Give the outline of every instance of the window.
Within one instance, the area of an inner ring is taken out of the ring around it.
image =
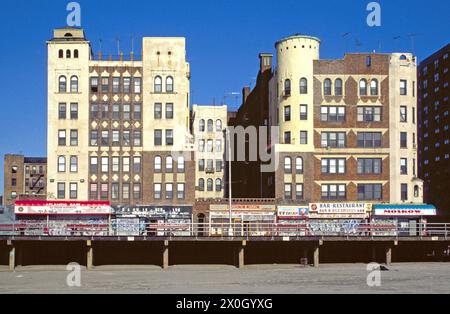
[[[215,151],[215,152],[220,153],[222,152],[222,140],[216,140]]]
[[[59,50],[58,57],[61,58],[59,59],[64,58],[64,51],[63,50]]]
[[[161,200],[162,198],[162,184],[158,183],[154,184],[154,199],[157,200]]]
[[[90,133],[90,146],[98,146],[98,131],[94,130],[91,130]]]
[[[107,104],[102,104],[101,107],[101,119],[109,119],[109,105]]]
[[[286,81],[285,79],[284,88],[284,95],[287,97],[291,95],[291,80],[287,79]]]
[[[126,120],[130,120],[131,118],[131,105],[129,104],[124,104],[123,107],[123,119]]]
[[[180,200],[184,200],[185,198],[185,184],[183,183],[178,183],[177,186],[177,199]]]
[[[220,179],[216,179],[215,186],[216,184],[216,192],[222,192],[223,185],[222,184],[222,180]]]
[[[154,172],[157,173],[161,173],[162,169],[162,158],[160,156],[156,156],[154,160]]]
[[[123,157],[122,161],[123,165],[123,167],[122,171],[125,173],[130,173],[130,157]]]
[[[169,200],[173,199],[173,184],[171,183],[169,183],[165,185],[166,195],[166,199]]]
[[[407,107],[405,106],[401,106],[400,109],[400,122],[405,123],[407,122]]]
[[[400,95],[407,95],[407,80],[401,80],[400,83]]]
[[[372,63],[372,58],[371,56],[367,56],[366,59],[366,65],[367,67],[371,67]]]
[[[134,104],[133,119],[136,120],[141,120],[142,118],[142,105],[140,104]]]
[[[306,78],[302,78],[300,81],[300,94],[307,94],[308,92],[308,82]]]
[[[70,106],[70,119],[73,120],[77,120],[78,118],[78,104],[76,103],[71,103]]]
[[[174,117],[174,107],[173,103],[169,103],[167,104],[166,105],[166,119],[173,119]]]
[[[209,192],[213,192],[214,190],[213,184],[214,185],[213,179],[208,179],[207,182],[207,191]]]
[[[371,96],[377,96],[379,94],[378,81],[379,80],[374,79],[372,80],[371,81]]]
[[[166,130],[166,145],[169,146],[173,146],[174,144],[174,135],[173,130]]]
[[[342,132],[337,133],[333,132],[325,132],[321,134],[321,147],[324,148],[345,148],[346,146],[346,133]]]
[[[306,105],[300,105],[300,120],[302,120],[303,121],[308,119],[308,106]]]
[[[325,200],[345,200],[346,198],[346,185],[342,184],[324,184],[326,185],[322,185],[322,199]]]
[[[408,185],[406,184],[401,184],[401,200],[403,201],[407,201],[408,199]]]
[[[303,174],[304,171],[303,166],[303,158],[301,157],[297,157],[296,160],[296,174]]]
[[[91,119],[98,119],[99,117],[99,105],[97,104],[91,104]]]
[[[67,78],[64,76],[60,76],[59,79],[59,85],[58,89],[59,93],[66,93],[67,91]]]
[[[306,131],[301,131],[300,134],[300,144],[303,145],[307,145],[308,143],[308,132]]]
[[[324,95],[327,96],[331,96],[332,92],[332,81],[329,79],[325,79],[324,84]]]
[[[214,173],[214,161],[212,159],[208,159],[210,160],[207,160],[207,164],[206,171],[208,173]]]
[[[76,48],[74,51],[74,58],[78,59],[79,57],[79,52]]]
[[[205,120],[201,119],[199,122],[199,131],[201,132],[205,132],[205,126],[206,128]]]
[[[57,198],[60,199],[65,199],[65,183],[58,183],[57,186]]]
[[[180,173],[184,173],[185,171],[185,158],[183,156],[179,156],[177,162],[177,172]]]
[[[173,77],[170,76],[166,78],[166,92],[169,93],[173,93],[174,91],[174,81]]]
[[[91,183],[90,186],[90,190],[89,194],[90,196],[89,195],[90,200],[97,200],[98,198],[98,185],[95,183]]]
[[[414,106],[412,109],[412,120],[413,124],[416,124],[416,109]]]
[[[154,145],[157,146],[162,146],[162,130],[155,130],[154,133]]]
[[[119,184],[117,183],[112,183],[111,188],[111,199],[114,200],[118,200],[119,198]]]
[[[198,162],[199,173],[200,172],[206,171],[205,170],[205,161],[204,159],[200,159]]]
[[[64,130],[59,130],[58,133],[58,146],[66,146],[66,131]]]
[[[134,200],[140,200],[141,198],[141,184],[136,184],[136,182],[133,186],[133,196]]]
[[[109,171],[109,158],[107,157],[102,157],[101,160],[101,172],[104,173],[108,173]]]
[[[77,183],[70,183],[70,199],[77,199],[78,195],[77,190],[78,192],[78,187]]]
[[[107,184],[101,184],[101,188],[100,195],[101,200],[105,200],[105,201],[109,199],[109,185]]]
[[[285,157],[284,162],[284,172],[287,174],[291,174],[292,172],[292,159],[289,157]]]
[[[216,132],[222,132],[223,128],[223,125],[221,120],[217,120],[216,123]]]
[[[112,146],[120,146],[120,131],[118,130],[113,130],[112,133]]]
[[[291,144],[291,132],[285,132],[284,137],[284,144]]]
[[[222,172],[223,168],[223,161],[221,160],[216,160],[216,171],[218,172]]]
[[[361,159],[358,159],[357,173],[360,174],[381,174],[382,172],[382,159],[363,158],[359,158]]]
[[[415,185],[414,188],[414,197],[417,198],[420,196],[419,187],[420,186]]]
[[[213,132],[214,130],[214,124],[213,120],[208,120],[207,125],[208,132]]]
[[[165,171],[168,173],[173,173],[173,158],[171,156],[167,156],[169,157],[166,157],[166,166]]]
[[[76,76],[72,76],[71,79],[70,83],[71,89],[70,87],[71,93],[78,93],[78,77]]]
[[[321,121],[324,122],[340,122],[345,121],[346,117],[346,108],[344,107],[326,106],[322,106],[321,109]]]
[[[141,78],[134,78],[134,93],[136,94],[140,94],[141,92],[141,86],[142,82]]]
[[[102,93],[109,93],[109,78],[107,77],[103,77],[105,78],[102,78],[101,83],[102,81]]]
[[[120,158],[118,157],[112,157],[112,172],[115,173],[119,173],[120,171]]]
[[[400,174],[402,175],[406,175],[408,174],[407,159],[405,158],[401,158],[400,161]]]
[[[199,152],[204,152],[205,150],[205,140],[199,140]]]
[[[98,77],[92,77],[90,78],[91,92],[94,93],[98,93],[99,79]]]
[[[407,140],[407,133],[405,132],[401,132],[400,138],[400,142],[401,148],[406,148],[408,147]]]
[[[357,111],[358,113],[357,121],[360,122],[381,122],[381,118],[382,108],[380,107],[358,107]]]
[[[105,130],[101,132],[101,146],[109,146],[109,131],[107,130]]]
[[[162,119],[162,104],[160,103],[155,103],[154,108],[154,119]]]
[[[120,77],[114,77],[113,79],[113,83],[112,92],[116,94],[119,93],[120,93]]]
[[[345,174],[346,172],[346,159],[322,159],[321,164],[322,174]]]
[[[304,185],[302,184],[296,184],[296,200],[298,200],[299,201],[304,199]]]
[[[142,131],[138,130],[136,130],[132,133],[134,134],[133,139],[133,146],[136,147],[141,147],[142,145]]]
[[[17,179],[16,178],[12,178],[11,181],[11,186],[15,187],[17,184]]]
[[[358,147],[361,148],[381,148],[382,146],[382,133],[380,132],[358,132]]]
[[[336,79],[335,82],[335,96],[342,96],[343,94],[343,83],[342,79]]]
[[[363,201],[382,200],[382,184],[359,184],[358,187],[358,201]]]
[[[70,172],[73,173],[77,173],[78,171],[78,157],[76,156],[71,156],[70,159]]]
[[[162,78],[160,76],[156,76],[158,77],[155,77],[154,82],[154,93],[162,93]]]
[[[90,173],[95,174],[99,173],[98,172],[98,158],[96,157],[90,157]]]
[[[59,108],[58,111],[59,112],[58,116],[60,120],[62,120],[66,119],[66,115],[67,107],[66,103],[60,103],[58,107]]]
[[[205,191],[205,180],[203,179],[199,179],[198,186],[198,190],[202,192]]]
[[[123,93],[129,94],[131,91],[131,78],[129,77],[124,77],[123,80]]]
[[[66,160],[64,156],[59,156],[58,159],[58,171],[59,173],[63,173],[66,172]]]
[[[115,120],[120,120],[120,105],[118,104],[113,104],[112,107],[112,119]]]
[[[285,200],[292,200],[292,184],[285,184],[284,187],[284,196]]]
[[[360,87],[359,91],[360,89],[360,96],[367,96],[367,80],[363,79],[361,81],[360,79],[360,83],[359,85]]]
[[[291,121],[291,108],[290,106],[286,106],[284,109],[284,118],[285,122],[287,122]]]

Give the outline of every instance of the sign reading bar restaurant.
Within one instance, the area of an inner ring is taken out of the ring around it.
[[[20,215],[110,215],[111,211],[110,202],[77,202],[55,201],[16,201],[15,206],[15,214]]]
[[[116,215],[127,216],[132,216],[152,218],[184,218],[191,219],[193,210],[193,206],[127,206],[123,207],[114,207]]]
[[[351,218],[356,219],[363,219],[368,218],[372,210],[372,204],[366,203],[311,203],[309,206],[309,218],[319,218],[334,219],[332,218],[341,219]]]

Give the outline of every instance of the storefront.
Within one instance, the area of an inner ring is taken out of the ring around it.
[[[277,211],[277,227],[279,236],[306,236],[308,233],[308,216],[309,208],[306,206],[278,206]]]
[[[277,218],[275,205],[240,204],[232,204],[232,224],[233,234],[236,236],[266,236],[272,234]],[[230,215],[229,206],[227,205],[210,205],[210,225],[211,235],[216,236],[224,236],[228,235]]]
[[[16,228],[22,235],[31,236],[35,235],[64,236],[108,236],[110,231],[111,221],[111,208],[109,202],[76,202],[54,201],[16,201],[15,206],[15,212],[17,219],[17,224]]]
[[[431,205],[415,205],[411,204],[407,205],[391,205],[381,204],[374,206],[374,213],[372,219],[372,224],[376,230],[373,235],[384,236],[427,236],[427,217],[436,216],[437,212],[435,207]]]
[[[309,205],[308,222],[310,236],[334,236],[357,235],[367,235],[369,231],[367,224],[372,210],[372,204],[366,203],[313,203]]]
[[[166,236],[170,235],[175,236],[190,236],[192,229],[192,220],[193,206],[126,206],[124,207],[114,207],[115,219],[113,226],[116,235],[123,236]]]

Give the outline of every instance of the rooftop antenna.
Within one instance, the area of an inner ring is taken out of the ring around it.
[[[417,33],[410,33],[406,35],[406,36],[410,38],[411,42],[411,45],[412,51],[411,51],[414,55],[415,47],[415,38],[422,35],[423,34]]]
[[[348,43],[347,39],[350,34],[350,32],[344,32],[346,33],[342,33],[341,36],[344,39],[345,43],[345,51],[347,54],[348,50]]]
[[[132,34],[131,41],[131,47],[132,45],[131,53],[134,53],[134,44],[135,36],[136,35]]]
[[[356,38],[355,40],[355,44],[357,48],[357,51],[360,52],[360,49],[358,48],[361,48],[363,44],[362,43],[359,39],[360,38]]]
[[[120,38],[118,37],[116,37],[117,49],[118,55],[120,55]]]

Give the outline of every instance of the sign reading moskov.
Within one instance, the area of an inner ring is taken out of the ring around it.
[[[309,218],[357,218],[361,219],[368,218],[372,210],[372,204],[366,203],[343,203],[311,203],[309,206]]]
[[[20,215],[110,215],[111,211],[110,202],[77,202],[55,201],[16,201],[15,206],[15,214]]]
[[[429,208],[409,208],[411,209],[406,208],[402,209],[392,208],[376,208],[375,211],[375,215],[378,216],[387,216],[391,217],[400,216],[435,216],[437,215],[436,210],[437,209]]]

